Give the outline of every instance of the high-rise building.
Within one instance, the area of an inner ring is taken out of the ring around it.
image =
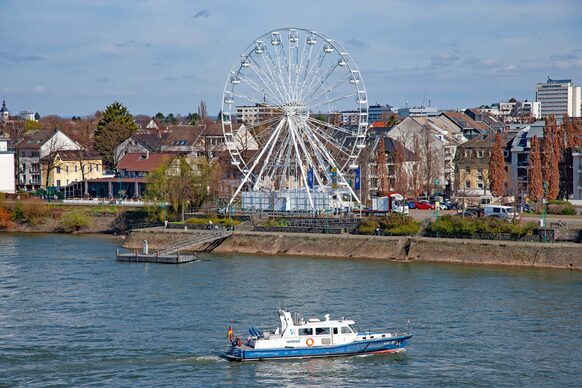
[[[541,117],[545,117],[552,114],[559,118],[566,113],[571,117],[581,117],[581,88],[578,86],[574,86],[571,79],[553,80],[548,78],[547,82],[536,84],[536,101],[540,101],[541,113]]]

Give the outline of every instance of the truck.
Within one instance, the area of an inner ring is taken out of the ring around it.
[[[406,200],[400,193],[393,192],[386,196],[373,198],[372,209],[376,211],[389,212],[394,212],[409,215],[409,209]]]

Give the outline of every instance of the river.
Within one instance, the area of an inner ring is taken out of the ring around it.
[[[217,386],[232,385],[261,386],[505,386],[579,386],[582,382],[582,273],[556,270],[356,260],[207,254],[203,261],[180,266],[114,262],[114,252],[122,241],[100,236],[0,234],[0,386],[92,385],[113,386]],[[251,326],[277,326],[276,309],[282,304],[309,317],[323,318],[323,314],[354,319],[359,327],[377,328],[410,327],[415,336],[407,353],[346,358],[232,363],[218,357],[225,346],[228,325],[241,335]]]

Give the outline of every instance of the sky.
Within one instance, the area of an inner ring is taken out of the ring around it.
[[[359,67],[367,89],[369,102],[397,106],[428,104],[444,109],[460,109],[514,98],[531,100],[535,98],[535,84],[550,78],[571,78],[578,85],[582,84],[582,2],[553,0],[481,1],[347,1],[307,0],[281,1],[93,0],[89,1],[61,0],[1,0],[0,5],[0,99],[5,99],[12,114],[31,109],[41,114],[86,115],[103,109],[113,101],[121,101],[133,114],[182,113],[195,112],[200,101],[205,100],[210,115],[218,114],[225,81],[232,66],[239,61],[240,53],[260,35],[277,28],[296,27],[319,31],[335,39],[347,49]]]

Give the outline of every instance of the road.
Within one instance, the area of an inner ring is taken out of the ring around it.
[[[564,223],[569,225],[574,224],[582,226],[582,216],[570,216],[552,215],[550,214],[546,216],[548,224],[561,221]],[[410,209],[410,216],[414,219],[418,221],[423,221],[427,219],[435,219],[435,210],[426,210]],[[528,213],[521,213],[520,218],[521,222],[530,222],[532,221],[539,222],[540,218],[540,214]],[[457,214],[457,211],[451,210],[439,210],[438,213],[439,217],[445,215],[452,215]]]

